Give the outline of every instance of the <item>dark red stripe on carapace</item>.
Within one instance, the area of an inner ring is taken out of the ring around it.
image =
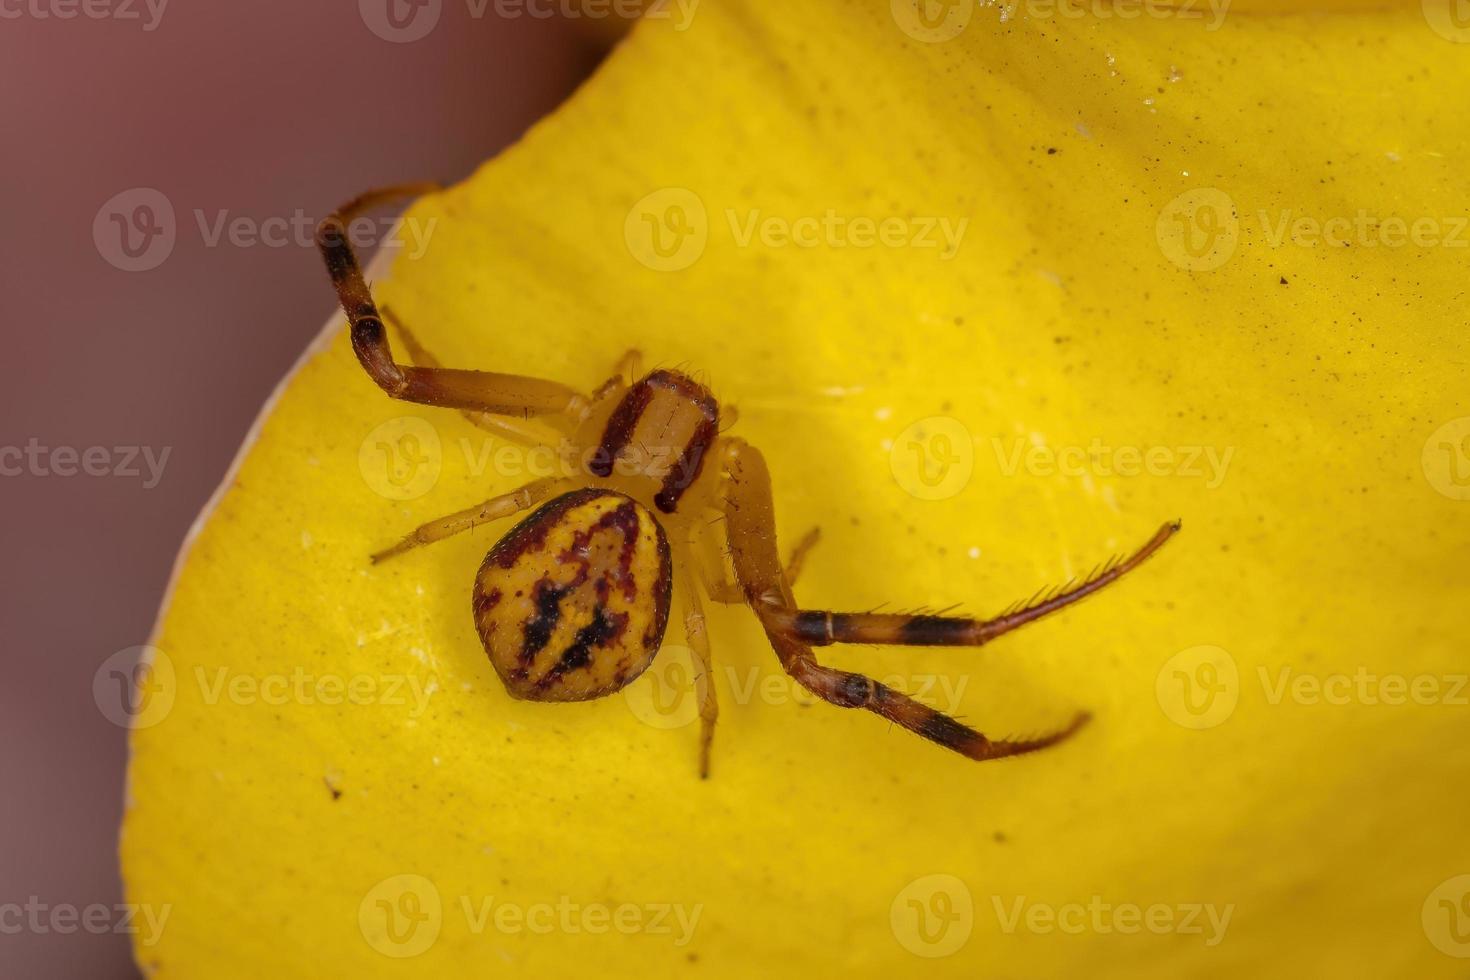
[[[611,475],[619,455],[630,449],[654,454],[644,463],[663,469],[663,481],[653,500],[660,511],[672,513],[682,495],[701,473],[708,450],[718,436],[719,404],[706,388],[685,375],[660,369],[646,376],[629,389],[608,420],[597,452],[588,465],[594,475],[605,478]],[[650,420],[650,408],[659,405],[657,432],[640,432],[640,425]],[[671,445],[661,441],[671,432],[679,433],[681,444]]]

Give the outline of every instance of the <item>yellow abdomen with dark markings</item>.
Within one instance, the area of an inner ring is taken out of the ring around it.
[[[487,555],[479,570],[474,591],[474,616],[485,649],[508,691],[517,698],[542,701],[583,701],[613,693],[639,676],[657,654],[668,619],[672,586],[670,551],[663,529],[649,511],[627,495],[598,489],[574,491],[548,502],[510,531]]]

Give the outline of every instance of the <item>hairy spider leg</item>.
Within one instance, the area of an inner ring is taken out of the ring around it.
[[[1076,732],[1090,717],[1079,712],[1069,724],[1053,732],[1030,739],[992,739],[950,717],[864,675],[828,667],[817,662],[809,646],[784,626],[796,608],[776,546],[774,511],[769,473],[761,453],[740,439],[726,440],[722,461],[730,479],[726,500],[727,530],[735,572],[749,604],[761,622],[784,669],[804,687],[833,705],[869,710],[929,740],[978,761],[1029,753],[1058,743]]]
[[[472,425],[525,447],[556,449],[558,441],[564,438],[564,432],[554,431],[541,419],[526,419],[464,409],[461,413]],[[385,322],[399,335],[406,353],[415,366],[440,369],[442,363],[416,336],[405,323],[385,304],[380,304],[380,312]]]
[[[374,564],[421,546],[439,541],[456,534],[468,531],[479,525],[504,518],[530,509],[553,496],[563,483],[560,478],[548,477],[533,482],[508,493],[496,496],[476,505],[421,525],[412,531],[396,544],[373,554],[370,559]]]
[[[418,196],[440,190],[436,184],[410,184],[368,192],[342,206],[318,225],[316,240],[351,327],[351,339],[356,356],[371,378],[391,397],[417,403],[493,414],[524,417],[561,414],[579,417],[587,406],[587,397],[569,387],[553,381],[484,371],[402,365],[394,361],[383,321],[349,240],[348,225],[355,216],[398,198]]]
[[[719,711],[713,664],[704,609],[691,567],[692,555],[687,551],[678,564],[681,584],[686,602],[685,627],[687,640],[696,660],[696,695],[699,701],[700,733],[699,766],[700,777],[705,780],[709,777],[712,741]]]
[[[1135,569],[1167,542],[1181,528],[1178,521],[1164,524],[1147,543],[1130,556],[1108,562],[1079,582],[1054,590],[1044,590],[1012,610],[990,619],[933,615],[834,612],[823,610],[782,609],[772,613],[769,621],[782,631],[808,645],[820,646],[838,643],[860,643],[917,646],[980,646],[1004,634],[1056,612],[1100,590]]]

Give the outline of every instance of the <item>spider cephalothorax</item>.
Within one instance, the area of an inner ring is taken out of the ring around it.
[[[372,556],[378,561],[484,523],[531,511],[487,553],[474,584],[472,613],[486,652],[511,696],[536,701],[581,701],[605,696],[636,680],[658,653],[668,621],[676,577],[682,594],[686,635],[699,665],[697,684],[701,721],[700,771],[706,776],[717,705],[701,596],[751,606],[785,670],[802,686],[833,705],[865,709],[977,761],[1027,753],[1066,739],[1088,719],[1084,713],[1053,733],[1025,740],[990,739],[950,717],[866,676],[819,664],[811,648],[836,643],[977,646],[1094,593],[1139,565],[1178,530],[1178,522],[1166,524],[1137,552],[1076,583],[993,619],[929,615],[833,612],[798,608],[791,589],[816,532],[808,533],[785,565],[777,552],[771,480],[761,453],[738,437],[721,435],[720,407],[707,388],[682,373],[662,369],[642,376],[636,351],[625,356],[612,377],[589,395],[551,380],[441,367],[401,324],[395,325],[414,364],[395,362],[387,337],[386,314],[374,302],[347,237],[350,217],[394,197],[433,192],[433,184],[371,192],[349,203],[322,223],[317,238],[349,323],[354,351],[369,376],[393,398],[461,410],[474,423],[511,440],[553,452],[563,463],[561,472],[417,528],[399,543]]]

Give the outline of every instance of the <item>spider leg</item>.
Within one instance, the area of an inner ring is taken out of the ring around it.
[[[785,573],[787,582],[794,587],[804,565],[807,555],[819,541],[821,536],[819,527],[813,527],[798,543],[793,550],[786,566]]]
[[[1163,525],[1145,545],[1128,557],[1105,564],[1081,582],[1036,596],[1005,614],[987,620],[950,616],[868,613],[846,613],[817,610],[782,609],[772,614],[771,621],[777,628],[808,645],[819,646],[837,643],[863,643],[918,646],[980,646],[999,636],[1058,611],[1106,587],[1139,566],[1177,532],[1181,524],[1174,522]]]
[[[465,410],[460,413],[473,425],[526,447],[539,447],[554,448],[564,434],[552,431],[538,420],[516,418],[482,412]],[[385,303],[379,308],[383,319],[399,335],[406,353],[415,366],[440,369],[441,363],[418,339],[408,327]]]
[[[642,352],[637,349],[629,349],[620,357],[615,366],[613,375],[592,392],[591,400],[596,403],[618,392],[626,391],[640,378],[642,367]]]
[[[733,579],[728,572],[724,551],[719,547],[720,541],[714,534],[701,535],[706,563],[700,566],[703,572],[702,579],[707,593],[713,601],[723,604],[740,604],[745,602],[745,593],[739,582]],[[804,565],[807,555],[820,540],[820,527],[813,527],[798,543],[792,551],[785,568],[786,579],[793,587]],[[729,481],[722,475],[722,487],[720,493],[723,498]],[[696,561],[700,554],[692,548]]]
[[[726,605],[741,604],[745,602],[744,592],[738,582],[734,581],[727,570],[723,552],[718,548],[716,536],[712,534],[704,534],[700,546],[691,546],[691,561],[696,561],[705,593],[715,602]]]
[[[626,351],[619,359],[615,367],[614,377],[622,379],[626,385],[631,385],[639,379],[643,372],[643,355],[641,350],[633,348]]]
[[[685,621],[686,636],[697,661],[696,694],[699,699],[699,712],[701,725],[699,765],[700,777],[705,780],[709,777],[712,740],[719,712],[711,652],[705,615],[690,564],[688,560],[681,562],[681,582],[685,595],[686,610]]]
[[[524,417],[563,414],[578,418],[588,405],[586,397],[568,386],[547,380],[483,371],[402,365],[394,361],[381,314],[373,299],[349,239],[348,224],[355,217],[395,198],[422,195],[439,190],[434,184],[412,184],[372,191],[352,200],[324,219],[317,228],[316,240],[351,327],[351,339],[356,356],[371,378],[391,397],[412,402],[477,412]]]
[[[793,587],[804,565],[806,556],[820,539],[820,529],[814,526],[801,540],[793,550],[785,568],[786,581]],[[726,604],[739,604],[745,601],[744,592],[739,582],[726,579],[710,583],[707,590],[714,601]]]
[[[521,487],[514,491],[494,497],[480,504],[421,525],[396,544],[373,554],[370,559],[374,564],[417,547],[435,542],[470,529],[480,524],[506,517],[527,510],[550,497],[561,481],[556,478],[543,478]]]
[[[1060,742],[1077,731],[1089,718],[1079,713],[1066,727],[1032,739],[992,739],[950,717],[864,675],[818,664],[809,645],[784,628],[782,613],[794,613],[796,609],[775,542],[774,511],[768,470],[759,452],[741,440],[731,439],[724,444],[724,465],[730,481],[726,501],[729,539],[734,567],[747,601],[761,621],[784,669],[801,685],[833,705],[869,710],[931,741],[978,761],[1030,753]]]
[[[1030,753],[1061,742],[1072,735],[1090,720],[1090,715],[1081,711],[1063,728],[1029,739],[993,739],[941,712],[862,674],[839,670],[818,663],[807,649],[792,654],[783,664],[792,677],[804,687],[831,704],[869,710],[929,740],[976,761],[982,761]]]

